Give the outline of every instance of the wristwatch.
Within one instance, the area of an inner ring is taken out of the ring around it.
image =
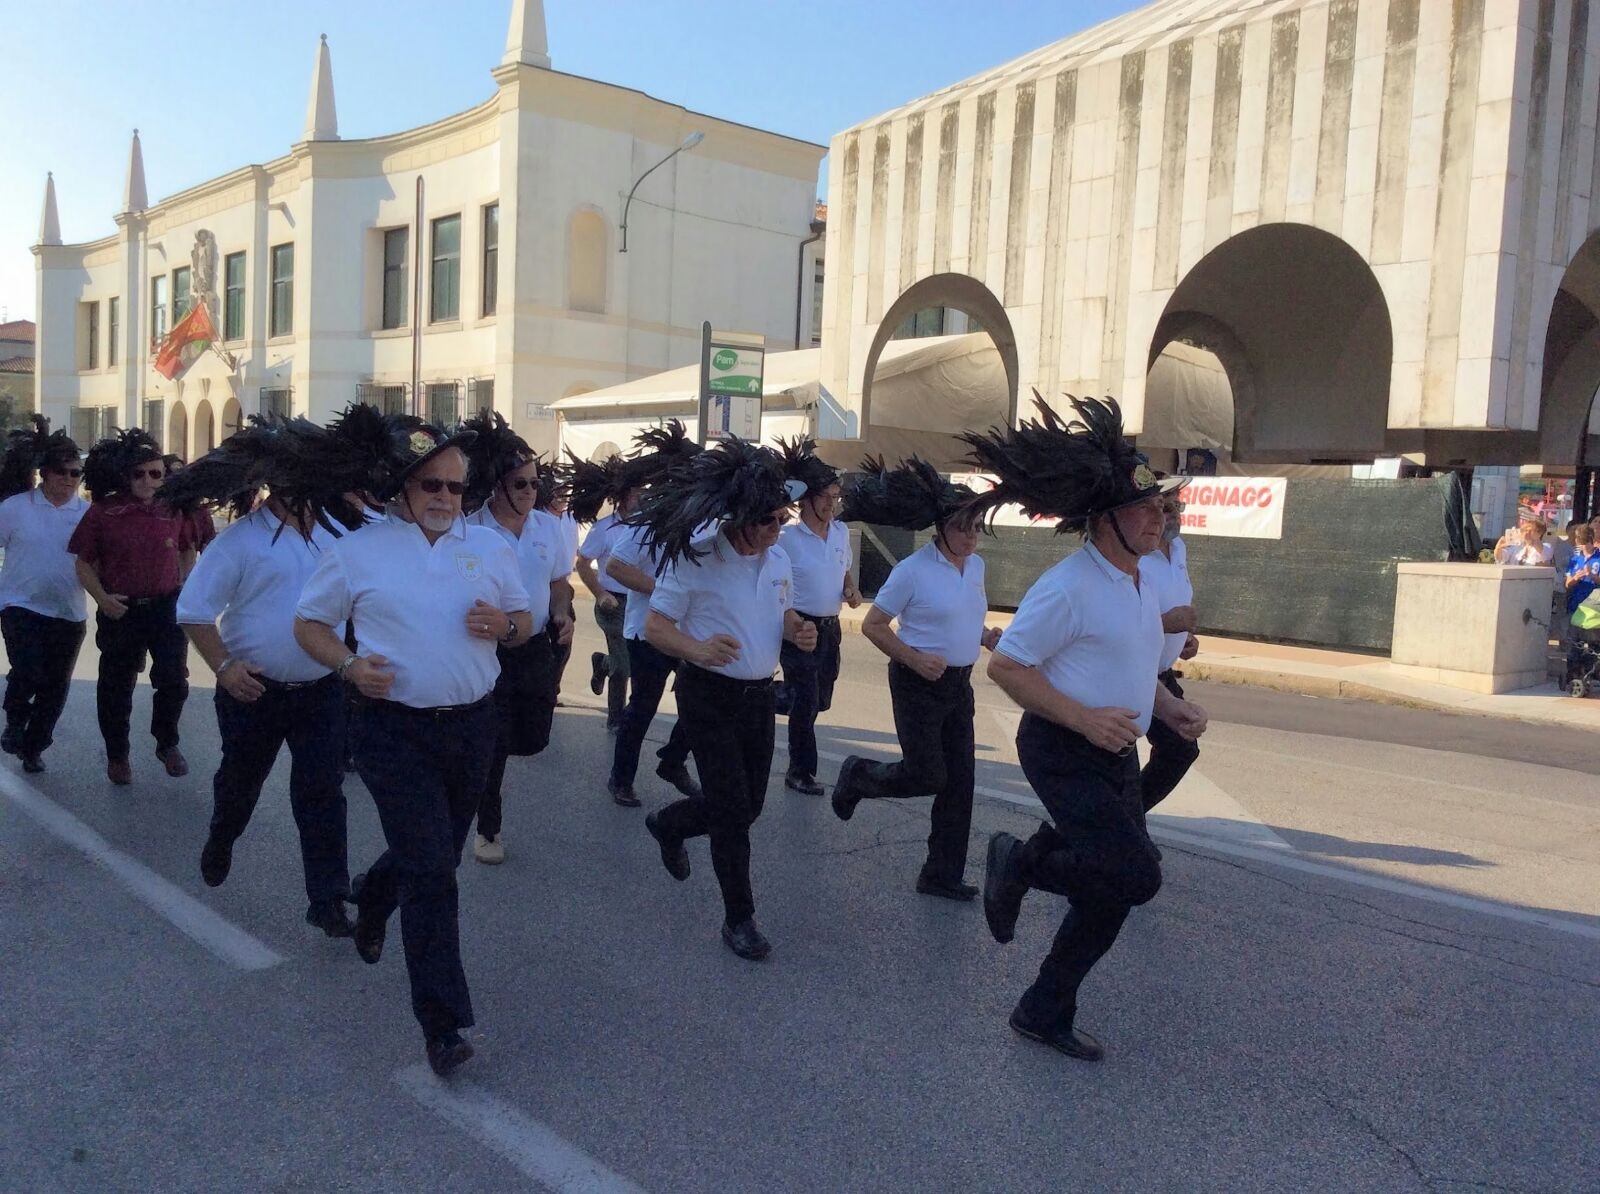
[[[357,653],[351,653],[339,664],[336,670],[336,674],[342,681],[348,668],[361,658]]]
[[[508,617],[508,627],[506,633],[500,637],[499,642],[504,645],[509,645],[516,638],[518,631],[515,623]]]

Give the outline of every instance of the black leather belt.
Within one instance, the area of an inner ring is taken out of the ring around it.
[[[692,664],[681,667],[680,680],[686,677],[692,677],[692,682],[703,682],[709,685],[734,694],[750,691],[768,691],[774,683],[773,677],[758,679],[747,679],[731,677]]]
[[[819,626],[822,626],[831,623],[836,625],[839,621],[839,616],[835,615],[823,616],[813,615],[797,610],[797,614],[802,618]]]
[[[305,689],[325,684],[335,679],[335,673],[330,672],[322,677],[312,680],[293,682],[283,682],[261,675],[255,677],[270,691],[293,691]]]
[[[376,700],[371,704],[385,710],[427,720],[441,720],[474,712],[488,706],[492,699],[492,693],[474,702],[465,704],[422,707],[410,706],[402,703],[386,700]]]
[[[167,594],[149,597],[134,597],[124,598],[125,603],[129,608],[150,606],[175,599],[177,595],[177,590]]]

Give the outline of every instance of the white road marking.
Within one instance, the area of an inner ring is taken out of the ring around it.
[[[643,1188],[611,1170],[513,1106],[462,1079],[440,1080],[422,1063],[399,1070],[393,1079],[421,1104],[501,1154],[522,1173],[556,1194],[644,1194]]]
[[[1148,819],[1151,824],[1260,848],[1293,851],[1291,844],[1264,824],[1247,809],[1196,768],[1191,768],[1179,785]]]
[[[116,850],[98,833],[5,768],[0,768],[0,793],[49,832],[113,874],[139,900],[221,961],[243,970],[262,970],[284,961],[280,955],[138,861]]]

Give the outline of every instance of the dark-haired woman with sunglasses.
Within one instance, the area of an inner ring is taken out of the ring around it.
[[[67,545],[90,505],[77,493],[82,473],[76,445],[62,437],[40,466],[41,485],[0,501],[0,547],[4,547],[4,563],[0,570],[0,626],[11,667],[4,698],[5,723],[0,748],[21,758],[25,772],[43,771],[42,755],[51,743],[53,731],[67,699],[72,674],[85,633],[86,604]]]

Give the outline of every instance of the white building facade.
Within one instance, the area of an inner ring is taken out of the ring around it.
[[[39,323],[35,408],[84,439],[114,427],[144,426],[181,456],[201,455],[253,413],[274,411],[325,420],[358,397],[448,422],[486,406],[498,410],[539,449],[555,447],[551,402],[697,360],[701,323],[764,335],[775,349],[813,335],[808,251],[822,147],[689,111],[635,91],[550,70],[539,0],[514,0],[504,59],[492,72],[497,91],[479,106],[423,127],[370,140],[339,140],[328,44],[318,46],[304,138],[278,160],[240,169],[149,205],[137,132],[116,234],[89,243],[63,244],[50,180],[36,255]],[[200,353],[171,381],[153,369],[159,339],[204,294],[223,351]],[[638,182],[697,132],[704,136]]]

